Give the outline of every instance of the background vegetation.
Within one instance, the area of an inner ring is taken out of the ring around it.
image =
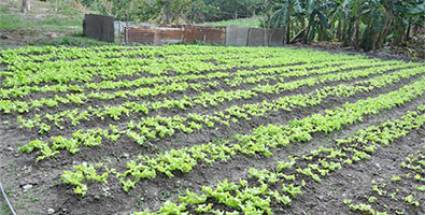
[[[43,12],[38,11],[36,16],[28,19],[20,14],[12,13],[5,6],[0,4],[0,29],[25,28],[30,28],[53,30],[75,29],[80,30],[83,14],[88,11],[115,16],[118,20],[140,22],[148,22],[158,24],[200,24],[216,26],[234,25],[248,27],[285,28],[285,43],[301,43],[308,44],[318,42],[330,42],[353,47],[358,50],[376,50],[388,45],[392,47],[412,47],[424,50],[425,32],[425,1],[421,0],[239,0],[235,1],[223,0],[43,0],[52,5],[51,10]],[[34,5],[41,0],[5,0],[18,4],[29,1]]]
[[[305,43],[316,41],[332,41],[341,42],[347,46],[352,46],[357,49],[372,50],[381,48],[387,43],[396,46],[402,45],[418,35],[423,35],[425,8],[425,1],[421,0],[240,0],[236,1],[220,0],[80,0],[83,5],[94,8],[104,13],[113,15],[121,19],[125,19],[141,21],[150,21],[162,24],[179,24],[217,21],[260,16],[262,20],[254,19],[244,19],[236,21],[213,22],[219,26],[231,24],[246,26],[258,26],[280,28],[286,29],[286,43],[300,42]]]
[[[81,30],[82,26],[81,24],[83,19],[84,13],[77,5],[79,5],[67,0],[63,1],[54,1],[44,2],[32,0],[31,3],[31,10],[25,14],[21,13],[18,6],[20,5],[18,0],[6,0],[0,2],[0,30],[32,29],[50,31],[72,31]]]

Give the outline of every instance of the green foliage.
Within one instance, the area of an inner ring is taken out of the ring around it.
[[[409,41],[412,26],[421,26],[424,20],[425,4],[421,1],[416,0],[404,1],[400,0],[394,1],[375,1],[361,0],[357,1],[351,0],[331,1],[293,0],[277,1],[269,1],[266,6],[265,19],[265,27],[280,27],[286,29],[286,42],[300,41],[306,43],[313,41],[331,41],[336,40],[352,46],[358,49],[362,48],[367,51],[381,48],[387,41],[398,45],[403,41]]]
[[[72,171],[64,171],[61,177],[61,181],[65,184],[71,185],[75,188],[73,190],[75,194],[77,194],[81,196],[85,196],[87,192],[88,188],[86,183],[93,182],[102,183],[106,183],[108,179],[109,175],[109,171],[106,171],[99,175],[97,168],[101,167],[101,164],[97,165],[90,165],[86,163],[74,166]]]
[[[15,30],[19,29],[32,30],[57,31],[65,31],[67,32],[72,31],[77,32],[82,31],[83,12],[73,9],[71,5],[70,7],[69,3],[63,3],[60,10],[55,10],[50,4],[44,3],[48,12],[55,15],[43,16],[40,18],[35,18],[32,16],[25,16],[21,14],[13,12],[13,9],[8,9],[12,6],[0,6],[0,29],[5,30]]]
[[[102,13],[116,16],[119,19],[127,19],[141,21],[152,21],[157,23],[176,24],[181,24],[208,21],[212,21],[230,19],[236,19],[240,17],[250,17],[262,12],[262,7],[263,1],[259,0],[241,0],[237,1],[215,0],[176,0],[172,1],[166,0],[113,0],[109,1],[105,0],[79,0],[82,4]]]
[[[100,46],[109,45],[109,43],[104,42],[88,38],[78,34],[74,34],[76,35],[64,36],[60,37],[49,40],[44,40],[40,41],[33,45],[40,45],[59,46],[82,47]]]
[[[368,144],[381,144],[378,142],[357,142],[365,135],[378,135],[385,132],[409,134],[402,131],[412,131],[416,126],[416,122],[421,125],[425,124],[425,115],[421,112],[408,112],[398,119],[393,120],[381,123],[377,126],[372,125],[368,128],[362,129],[346,138],[343,144],[334,148],[326,148],[322,147],[305,155],[292,157],[289,162],[280,162],[278,166],[280,166],[277,171],[251,168],[248,171],[248,181],[242,180],[238,182],[230,182],[226,180],[219,182],[217,186],[203,186],[200,193],[188,191],[186,195],[180,196],[176,204],[172,204],[172,208],[184,208],[181,212],[187,212],[193,207],[198,213],[213,213],[213,207],[217,203],[207,203],[209,200],[223,204],[231,208],[244,213],[261,214],[266,214],[270,213],[270,200],[286,206],[290,205],[293,199],[302,193],[302,189],[306,185],[306,181],[315,181],[320,182],[319,176],[314,172],[318,172],[323,178],[328,172],[337,170],[341,168],[345,158],[356,156],[355,150],[366,150]],[[371,204],[377,203],[379,199],[374,196],[370,196],[367,203],[355,203],[351,200],[346,200],[342,201],[353,211],[361,214],[380,215],[386,215],[388,213],[374,209]],[[374,183],[372,188],[380,197],[386,194],[385,186]],[[412,194],[403,198],[406,203],[417,206],[418,202]],[[420,155],[415,158],[408,157],[409,164],[404,165],[415,169],[412,164],[420,160]],[[392,136],[389,143],[393,143],[398,137]],[[288,180],[288,176],[291,172],[292,180]],[[376,152],[367,150],[367,153],[373,154]],[[168,202],[163,208],[167,208],[170,206]],[[383,144],[379,146],[385,147],[388,144]],[[420,113],[420,117],[415,117]],[[298,170],[294,173],[294,169]]]
[[[387,215],[387,213],[385,212],[381,212],[374,209],[373,209],[371,205],[366,204],[362,203],[360,204],[355,204],[350,200],[344,200],[344,204],[346,204],[350,209],[351,210],[355,212],[359,212],[364,214],[375,215]]]
[[[422,204],[417,200],[416,199],[414,195],[410,194],[411,195],[406,196],[404,199],[405,202],[413,206],[418,207]]]
[[[319,54],[306,50],[206,47],[191,46],[141,47],[108,46],[84,48],[31,47],[0,52],[2,62],[10,67],[10,73],[2,76],[5,87],[1,89],[0,111],[5,114],[13,114],[21,116],[17,122],[24,128],[40,131],[40,140],[30,142],[20,150],[24,153],[32,153],[40,159],[73,155],[88,147],[122,147],[116,144],[137,144],[154,149],[146,154],[132,153],[114,156],[113,160],[105,158],[109,165],[119,162],[116,172],[108,168],[87,164],[63,172],[62,183],[71,185],[77,195],[87,195],[92,184],[105,183],[107,178],[127,192],[139,186],[142,181],[189,174],[195,169],[211,166],[237,158],[254,159],[274,156],[278,148],[309,142],[316,135],[331,134],[354,124],[364,122],[371,116],[415,101],[425,93],[423,64],[394,61],[369,60],[361,56],[349,56],[341,54]],[[213,186],[205,186],[199,190],[190,190],[162,206],[159,212],[180,214],[195,212],[209,214],[220,214],[223,207],[231,213],[270,214],[276,203],[287,207],[303,193],[305,186],[324,180],[329,174],[347,166],[373,157],[377,151],[425,124],[425,116],[421,105],[416,111],[409,111],[399,118],[358,130],[346,138],[297,156],[285,157],[279,162],[276,156],[262,169],[250,168],[243,172],[244,180],[220,181]],[[320,106],[330,99],[368,94],[384,87],[396,85],[405,80],[412,81],[389,92],[353,101],[301,118],[295,118],[283,124],[275,123],[261,125],[249,131],[222,140],[196,144],[189,144],[175,148],[171,145],[158,148],[154,145],[158,140],[174,144],[176,134],[187,134],[224,129],[253,119]],[[424,164],[423,159],[411,158],[403,166],[418,172]],[[410,176],[416,183],[423,179],[419,172]],[[37,93],[48,95],[44,97],[35,97],[29,102],[25,99]],[[313,88],[307,92],[291,94],[301,88]],[[70,134],[62,131],[78,125]],[[222,53],[223,57],[211,57],[211,53]],[[241,69],[258,65],[257,70]],[[312,54],[310,59],[301,58],[307,54]],[[257,101],[257,97],[272,98]],[[70,107],[56,111],[63,106]],[[96,122],[94,127],[88,122]],[[382,196],[389,193],[382,191]]]
[[[250,18],[233,19],[227,20],[217,21],[213,22],[209,22],[203,23],[203,25],[210,26],[222,27],[229,26],[248,27],[260,27],[262,23],[262,17],[252,17]]]

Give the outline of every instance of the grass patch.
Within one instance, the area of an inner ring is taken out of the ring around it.
[[[39,21],[36,25],[41,27],[42,29],[46,29],[60,31],[70,29],[75,29],[82,30],[83,17],[68,17],[63,19],[59,19],[54,17],[50,17]]]
[[[0,6],[0,30],[8,30],[31,29],[37,29],[47,31],[56,31],[77,30],[82,31],[83,14],[77,11],[69,6],[65,6],[59,11],[55,14],[38,18],[31,15],[26,16],[22,14],[17,13],[13,13],[5,6]]]
[[[26,27],[27,23],[25,23],[24,19],[21,17],[17,15],[7,14],[0,14],[0,29],[3,30],[7,30],[20,29]]]
[[[10,209],[9,208],[6,203],[7,202],[4,202],[1,198],[0,203],[0,215],[11,215]]]
[[[230,20],[226,20],[215,22],[208,22],[203,24],[203,25],[208,26],[222,27],[229,26],[249,27],[260,27],[261,25],[261,17],[252,17],[250,18],[236,19]]]
[[[43,19],[36,20],[27,18],[22,16],[9,14],[10,15],[5,15],[1,14],[0,17],[0,30],[7,30],[30,29],[39,29],[49,31],[77,30],[81,30],[82,28],[83,17],[65,17],[67,18],[50,17]]]
[[[37,43],[31,44],[30,45],[43,45],[62,46],[83,47],[97,46],[110,45],[112,44],[110,43],[104,42],[84,37],[80,34],[76,34],[76,35],[65,36],[56,38],[52,40],[38,41]]]
[[[6,6],[0,5],[0,14],[8,14],[9,12],[8,8]]]

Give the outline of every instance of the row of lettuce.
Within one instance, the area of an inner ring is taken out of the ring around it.
[[[361,56],[338,55],[304,49],[236,48],[193,46],[138,47],[106,46],[103,47],[80,48],[33,47],[0,51],[0,63],[8,68],[0,72],[0,113],[16,116],[18,124],[25,129],[37,132],[38,137],[19,148],[20,152],[32,154],[37,161],[59,158],[93,148],[97,149],[111,143],[136,143],[142,146],[167,143],[178,135],[190,135],[221,129],[233,131],[231,137],[194,144],[170,144],[157,154],[133,153],[120,163],[82,163],[61,173],[61,182],[72,187],[73,192],[83,197],[90,193],[90,186],[118,181],[124,192],[129,192],[144,181],[192,173],[197,167],[229,162],[239,157],[275,157],[279,148],[310,142],[316,134],[329,134],[363,122],[383,111],[391,111],[425,96],[424,64],[372,59]],[[237,181],[224,180],[179,195],[176,201],[166,201],[156,212],[146,211],[135,214],[182,214],[189,213],[222,214],[276,214],[276,205],[289,206],[312,183],[318,183],[329,174],[371,158],[379,150],[425,125],[425,105],[419,105],[413,110],[407,111],[400,117],[360,129],[344,139],[336,139],[306,154],[275,162],[262,169],[246,168],[246,176]],[[386,215],[385,208],[372,205],[380,198],[389,198],[409,204],[415,213],[421,205],[416,197],[424,193],[423,154],[409,156],[402,166],[408,173],[394,177],[390,180],[396,184],[405,179],[416,186],[409,194],[392,190],[384,192],[379,185],[372,185],[372,194],[366,202],[355,199],[344,200],[347,208],[355,212],[377,215]],[[283,123],[273,122],[272,116],[295,113],[301,110],[321,109],[320,107],[330,108],[317,113],[303,114],[301,118],[293,117]],[[238,127],[259,118],[266,123],[239,134]],[[328,104],[334,100],[337,107]]]
[[[233,141],[225,142],[221,145],[213,144],[198,145],[180,150],[173,150],[152,158],[143,157],[127,163],[127,170],[122,172],[103,166],[106,170],[102,172],[89,164],[84,164],[71,171],[65,171],[62,177],[64,183],[73,185],[76,193],[85,195],[87,191],[87,183],[100,182],[107,182],[110,177],[116,177],[121,183],[124,190],[128,191],[142,180],[156,178],[160,173],[172,178],[175,172],[190,173],[194,166],[204,163],[212,164],[217,161],[227,161],[238,155],[252,156],[254,155],[273,156],[274,149],[284,147],[290,144],[302,143],[312,140],[312,135],[319,133],[329,133],[343,129],[350,125],[364,121],[367,116],[372,116],[386,110],[390,110],[415,100],[423,95],[425,91],[425,79],[422,78],[397,90],[374,97],[359,100],[352,103],[347,103],[338,108],[326,110],[321,114],[313,114],[301,119],[295,119],[283,125],[277,124],[272,124],[255,129],[249,134],[236,136]],[[381,125],[385,128],[372,127],[356,132],[353,137],[337,140],[337,148],[324,152],[332,154],[330,158],[338,158],[339,163],[321,162],[315,165],[308,165],[304,168],[296,168],[294,173],[305,179],[309,178],[316,182],[320,182],[320,178],[344,165],[350,165],[358,161],[370,158],[378,146],[391,144],[394,140],[406,135],[412,130],[419,128],[424,124],[424,106],[420,105],[416,111],[409,112],[399,120],[386,122]],[[242,193],[231,191],[223,191],[218,182],[217,187],[203,188],[202,194],[189,193],[189,200],[183,200],[178,204],[166,203],[161,212],[167,211],[169,207],[183,211],[202,210],[197,207],[214,210],[214,203],[224,204],[234,210],[246,212],[243,206],[247,205],[248,211],[254,209],[261,214],[261,211],[266,212],[270,209],[270,201],[274,198],[282,203],[291,201],[283,193],[269,192],[268,187],[246,187],[245,182],[235,187]],[[277,178],[284,181],[288,179],[292,182],[290,174]],[[305,155],[301,157],[307,161],[314,161],[311,156]],[[86,169],[90,169],[93,173],[91,177],[86,177]],[[271,179],[277,179],[275,175],[271,175]],[[223,186],[227,186],[229,182],[225,181]],[[299,187],[304,183],[293,185]],[[256,194],[250,197],[244,195]],[[256,172],[250,169],[251,173]],[[264,192],[259,192],[264,188]],[[207,205],[207,200],[211,202]],[[223,199],[218,197],[227,197]]]
[[[201,48],[202,49],[208,50],[206,54],[197,54],[200,48],[189,49],[191,48],[184,48],[191,50],[179,54],[171,55],[166,51],[159,57],[144,58],[136,57],[131,57],[110,58],[93,54],[93,57],[70,60],[64,60],[37,62],[15,59],[2,62],[7,65],[7,70],[0,73],[2,78],[2,87],[7,88],[50,85],[58,84],[89,83],[98,80],[117,80],[141,77],[145,76],[172,75],[199,74],[211,71],[230,69],[236,67],[243,67],[276,66],[286,63],[300,63],[307,62],[316,59],[336,58],[334,57],[357,59],[366,57],[360,56],[355,56],[337,55],[304,49],[299,50],[281,49],[246,49],[228,49],[224,47],[216,47],[211,50],[215,50],[214,54],[207,54],[211,52],[210,47]],[[163,49],[179,49],[178,46],[171,46]],[[8,59],[3,50],[0,55],[3,55],[2,59]],[[145,50],[136,50],[136,55],[137,53],[143,54]],[[303,56],[313,56],[306,58]],[[14,56],[11,58],[20,58]]]
[[[53,89],[50,93],[48,86],[40,87],[36,86],[37,89],[43,90],[44,95],[39,96],[40,98],[21,99],[16,98],[16,95],[24,96],[33,93],[33,90],[19,88],[3,89],[3,98],[0,107],[0,111],[8,113],[23,113],[35,110],[51,108],[57,107],[64,104],[79,105],[98,100],[107,102],[118,99],[135,99],[148,98],[158,96],[165,96],[172,93],[185,93],[190,90],[201,91],[209,90],[218,85],[222,87],[236,87],[245,84],[254,84],[260,82],[267,82],[279,77],[284,78],[286,74],[292,71],[306,70],[321,67],[331,68],[331,66],[335,66],[337,71],[339,64],[331,63],[320,61],[312,61],[314,62],[296,66],[291,66],[285,65],[277,67],[251,70],[239,70],[233,73],[227,71],[213,72],[202,74],[183,75],[178,77],[161,76],[152,78],[148,77],[133,80],[111,81],[106,81],[98,83],[91,83],[78,89],[79,85],[71,85],[72,93],[61,93],[65,91]],[[373,65],[371,61],[361,60],[358,65],[364,65],[368,62]],[[68,89],[68,85],[56,85],[60,88],[64,87]],[[395,64],[398,62],[384,62],[390,64]],[[89,88],[94,90],[82,90]],[[120,89],[122,88],[131,88],[129,89]]]
[[[297,108],[316,106],[324,102],[328,98],[340,98],[349,97],[358,94],[371,92],[377,89],[400,82],[402,80],[412,78],[425,72],[419,68],[407,69],[389,73],[383,73],[392,67],[383,66],[359,71],[342,72],[326,74],[290,82],[279,83],[275,85],[268,85],[265,87],[258,86],[251,92],[245,94],[236,93],[237,98],[245,100],[256,95],[259,91],[264,94],[278,94],[287,90],[291,90],[299,88],[303,86],[313,86],[332,81],[351,80],[361,77],[366,79],[351,83],[344,83],[334,86],[325,86],[309,93],[287,96],[283,95],[271,100],[262,100],[256,103],[240,104],[231,106],[225,109],[206,114],[190,113],[184,112],[184,115],[162,116],[158,115],[149,117],[142,117],[139,121],[131,120],[123,126],[118,127],[114,122],[105,128],[80,129],[73,132],[72,137],[65,137],[61,135],[53,136],[44,141],[39,139],[30,142],[21,148],[21,152],[30,153],[37,151],[41,152],[37,160],[43,159],[57,155],[61,151],[67,151],[73,154],[77,153],[81,147],[90,147],[102,145],[106,141],[116,142],[123,137],[127,137],[131,140],[141,145],[146,143],[171,137],[178,133],[182,133],[191,134],[195,132],[244,122],[256,117],[266,117],[272,113],[282,111],[290,111]],[[45,133],[49,130],[39,126],[39,131],[43,129]],[[367,78],[372,74],[378,74],[378,76],[371,78]],[[142,110],[147,114],[148,110],[145,106]],[[26,124],[34,127],[36,123],[29,124],[27,120]],[[50,126],[44,122],[38,125],[43,125]]]

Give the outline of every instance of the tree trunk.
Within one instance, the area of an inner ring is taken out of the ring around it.
[[[342,40],[341,33],[342,35],[342,20],[340,20],[342,19],[338,20],[337,29],[336,36],[337,40]]]
[[[357,50],[359,49],[360,30],[360,18],[358,17],[355,18],[354,26],[354,30],[352,38],[352,43],[353,47]]]
[[[391,26],[396,23],[393,23],[393,21],[392,16],[387,16],[391,18],[386,18],[383,30],[378,34],[378,38],[376,42],[377,43],[376,45],[378,49],[382,48],[384,46],[385,40],[389,33],[391,29]]]
[[[376,45],[378,49],[383,47],[388,35],[390,34],[394,34],[396,35],[398,34],[396,29],[398,29],[394,27],[397,26],[397,22],[396,18],[393,13],[392,10],[386,10],[384,16],[385,18],[383,30],[379,33],[378,34],[378,38],[377,43]],[[402,29],[399,34],[400,34],[400,43],[403,39],[404,27],[404,25],[400,25],[402,26]]]
[[[407,30],[405,36],[405,40],[406,42],[410,40],[411,25],[411,18],[409,18],[409,21],[407,22],[409,22]]]
[[[291,23],[290,16],[288,16],[287,28],[286,33],[286,44],[289,44],[291,39],[290,36],[291,38],[291,31],[290,33],[291,29]]]
[[[350,19],[343,23],[343,28],[341,36],[343,43],[344,46],[348,46],[352,45],[352,39],[354,23],[354,18],[350,18]]]
[[[171,17],[172,15],[170,10],[169,5],[165,5],[163,9],[164,13],[163,16],[164,14],[164,24],[171,24],[172,20],[171,20],[172,18]]]
[[[29,12],[30,10],[30,0],[22,0],[22,3],[21,12],[25,14]]]
[[[307,44],[308,42],[308,38],[310,30],[310,19],[304,22],[303,23],[302,28],[304,32],[303,36],[303,40],[302,38],[304,44]]]

